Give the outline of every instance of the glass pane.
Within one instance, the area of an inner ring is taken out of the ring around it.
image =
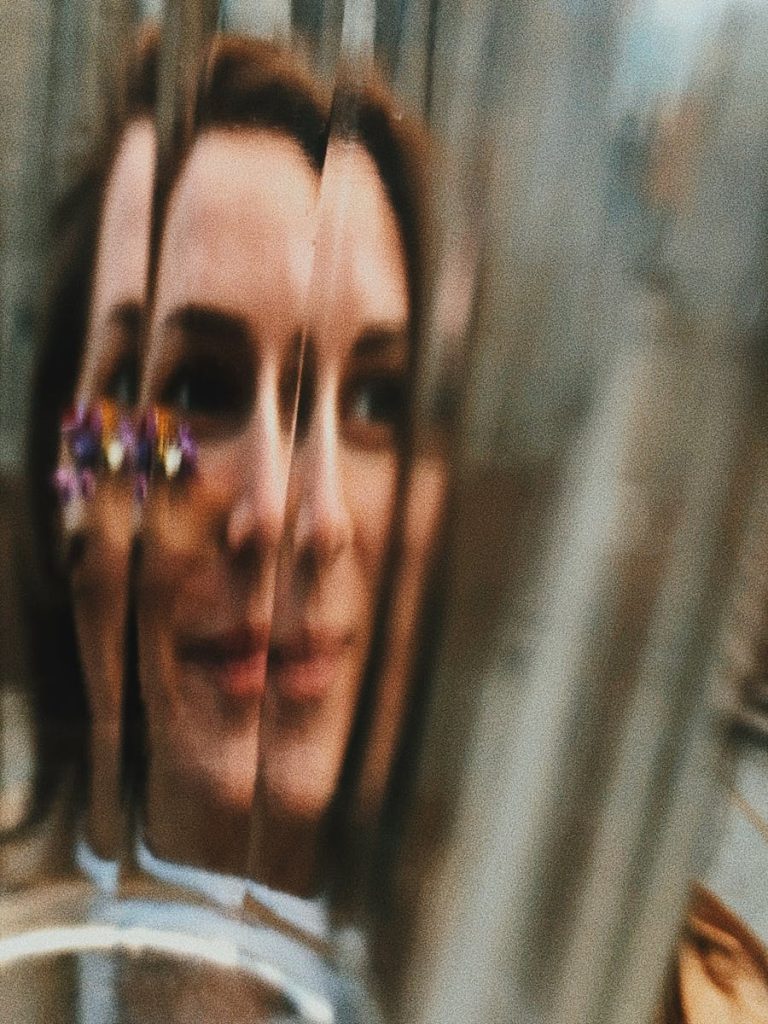
[[[764,3],[367,0],[182,0],[172,3],[22,3],[0,26],[0,478],[0,1017],[11,1020],[506,1020],[618,1022],[766,1016],[768,931],[757,879],[765,865],[764,737],[765,325],[766,10]]]

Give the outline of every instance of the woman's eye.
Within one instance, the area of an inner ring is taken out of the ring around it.
[[[345,411],[345,420],[349,429],[362,440],[368,440],[374,443],[389,439],[401,426],[405,410],[405,381],[401,375],[386,375],[362,378],[354,383],[348,392]]]
[[[241,419],[247,412],[250,397],[248,384],[242,375],[213,364],[181,365],[170,377],[158,397],[162,404],[175,410],[184,417],[209,421],[219,424],[230,424]]]
[[[128,407],[134,407],[137,401],[138,379],[138,371],[136,359],[132,357],[126,357],[117,366],[110,377],[103,391],[103,397],[111,399],[121,405]]]

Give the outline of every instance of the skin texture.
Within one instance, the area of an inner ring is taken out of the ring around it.
[[[237,873],[243,873],[258,754],[256,876],[281,889],[309,892],[317,833],[336,786],[369,648],[391,526],[401,455],[400,425],[410,353],[407,336],[409,311],[404,252],[395,215],[370,155],[355,143],[330,147],[318,200],[318,180],[294,142],[266,131],[211,131],[198,140],[173,194],[166,222],[142,393],[144,403],[159,402],[189,421],[200,445],[198,471],[186,482],[153,481],[142,527],[143,564],[139,582],[140,673],[149,727],[148,839],[159,855]],[[301,390],[291,462],[299,348],[304,338]]]
[[[142,390],[144,403],[159,402],[189,422],[199,444],[198,471],[186,482],[153,481],[144,514],[138,600],[140,678],[147,714],[150,765],[147,802],[147,839],[159,856],[224,871],[244,874],[278,550],[282,529],[296,393],[300,341],[312,260],[318,178],[296,143],[281,134],[254,130],[211,130],[197,140],[174,189],[166,219]]]
[[[79,649],[86,681],[91,718],[89,838],[96,851],[106,857],[114,855],[117,841],[119,744],[128,565],[134,518],[133,484],[127,475],[109,476],[101,475],[96,493],[92,499],[75,498],[64,510],[61,527],[71,566],[71,584]],[[104,196],[86,343],[74,400],[88,404],[104,397],[130,401],[130,379],[135,373],[139,317],[145,300],[152,187],[155,154],[154,131],[149,121],[139,120],[127,126],[116,153]]]
[[[300,893],[312,891],[317,833],[335,790],[371,640],[378,596],[388,548],[401,454],[400,430],[409,360],[409,309],[405,257],[395,214],[370,156],[360,145],[339,143],[328,148],[319,210],[315,265],[308,305],[306,347],[295,446],[288,490],[286,528],[277,576],[274,619],[262,720],[253,873],[268,884]]]

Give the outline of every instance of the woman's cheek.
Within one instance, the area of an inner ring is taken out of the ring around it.
[[[99,480],[96,492],[92,498],[72,502],[75,511],[66,522],[67,535],[65,543],[71,544],[78,533],[82,539],[82,556],[75,560],[71,580],[74,594],[93,593],[101,600],[109,601],[128,590],[128,565],[134,526],[134,507],[132,486],[130,480]]]
[[[141,533],[142,541],[142,577],[151,590],[173,588],[185,574],[189,560],[199,551],[204,532],[202,511],[188,495],[174,494],[166,484],[151,493],[144,511]]]
[[[144,569],[149,578],[169,581],[189,571],[188,563],[203,558],[214,542],[217,524],[232,498],[235,476],[229,451],[226,447],[217,449],[201,445],[197,465],[189,478],[178,480],[164,480],[157,471],[149,483],[148,495],[141,514],[140,535],[142,539]]]
[[[393,449],[347,452],[343,457],[345,461],[345,493],[352,524],[356,548],[364,569],[372,580],[378,580],[383,569],[383,563],[389,547],[398,474],[398,455]]]
[[[132,488],[129,480],[105,478],[99,481],[97,490],[92,498],[81,503],[76,530],[81,535],[82,550],[72,570],[70,579],[76,623],[86,680],[96,713],[111,712],[120,705],[120,693],[123,631],[129,581],[129,565],[133,526]]]

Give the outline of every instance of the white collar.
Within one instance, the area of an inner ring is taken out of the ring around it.
[[[141,836],[137,843],[135,856],[137,864],[147,874],[167,884],[184,888],[202,895],[220,906],[230,909],[235,909],[242,905],[245,892],[246,880],[242,877],[220,873],[171,861],[155,856]]]
[[[100,856],[95,852],[85,835],[81,833],[77,839],[74,852],[75,862],[80,871],[102,892],[108,895],[115,895],[118,887],[119,863],[117,859],[107,859]]]

